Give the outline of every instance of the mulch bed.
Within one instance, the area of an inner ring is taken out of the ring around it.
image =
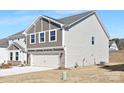
[[[0,67],[1,69],[5,69],[12,68],[12,64],[8,63],[9,64],[2,63]]]

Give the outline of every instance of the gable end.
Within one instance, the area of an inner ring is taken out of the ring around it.
[[[63,25],[64,24],[60,23],[57,21],[48,17],[44,16],[40,16],[33,21],[35,22],[31,22],[33,23],[25,30],[25,33],[29,34],[27,33],[30,32],[30,29],[31,31],[31,33],[35,32],[34,29],[33,30],[33,32],[31,29],[34,28],[34,26],[36,26],[36,32],[39,32],[43,30],[43,31],[48,30],[50,30],[47,28],[53,29],[57,28],[57,27],[61,28]],[[49,21],[51,24],[51,26],[49,26]],[[38,23],[39,23],[39,24],[38,25]],[[52,28],[50,28],[50,27],[51,27]]]
[[[108,39],[110,38],[109,34],[108,34],[106,29],[105,28],[105,27],[96,13],[97,12],[92,12],[92,13],[78,20],[66,27],[67,30],[71,28],[79,23],[92,16],[93,15],[95,15],[97,19],[98,22],[102,28],[104,32]]]

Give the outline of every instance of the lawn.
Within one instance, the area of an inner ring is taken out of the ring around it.
[[[124,64],[122,63],[111,63],[104,67],[96,66],[91,66],[75,68],[72,68],[64,70],[53,70],[38,72],[29,73],[25,74],[16,75],[12,76],[0,77],[0,82],[2,83],[6,82],[4,83],[57,83],[61,82],[62,83],[66,82],[70,83],[69,82],[81,83],[85,82],[84,83],[88,82],[89,83],[93,82],[94,83],[98,83],[105,82],[103,83],[109,82],[107,83],[111,82],[113,83],[120,82],[124,82]],[[66,71],[68,75],[68,76],[67,80],[61,80],[61,76],[63,71]]]

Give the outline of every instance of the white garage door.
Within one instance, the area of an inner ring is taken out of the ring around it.
[[[55,68],[59,67],[59,55],[32,55],[31,59],[32,58],[31,60],[32,64],[32,66],[36,66],[41,67],[39,66],[44,67],[50,67]]]

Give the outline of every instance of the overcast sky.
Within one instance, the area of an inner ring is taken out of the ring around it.
[[[53,10],[55,11],[47,10],[41,10],[37,11],[39,10],[30,11],[26,10],[22,11],[18,10],[20,11],[10,11],[4,10],[2,11],[1,9],[0,14],[0,38],[4,38],[15,33],[23,30],[32,23],[35,18],[40,15],[45,15],[55,18],[60,18],[76,14],[78,14],[86,11],[82,10],[76,11],[72,10],[68,11],[66,9],[65,11],[59,10]],[[123,38],[124,36],[124,11],[117,11],[119,10],[115,11],[105,11],[101,10],[103,11],[97,11],[97,13],[98,13],[106,28],[112,39],[113,38]]]

